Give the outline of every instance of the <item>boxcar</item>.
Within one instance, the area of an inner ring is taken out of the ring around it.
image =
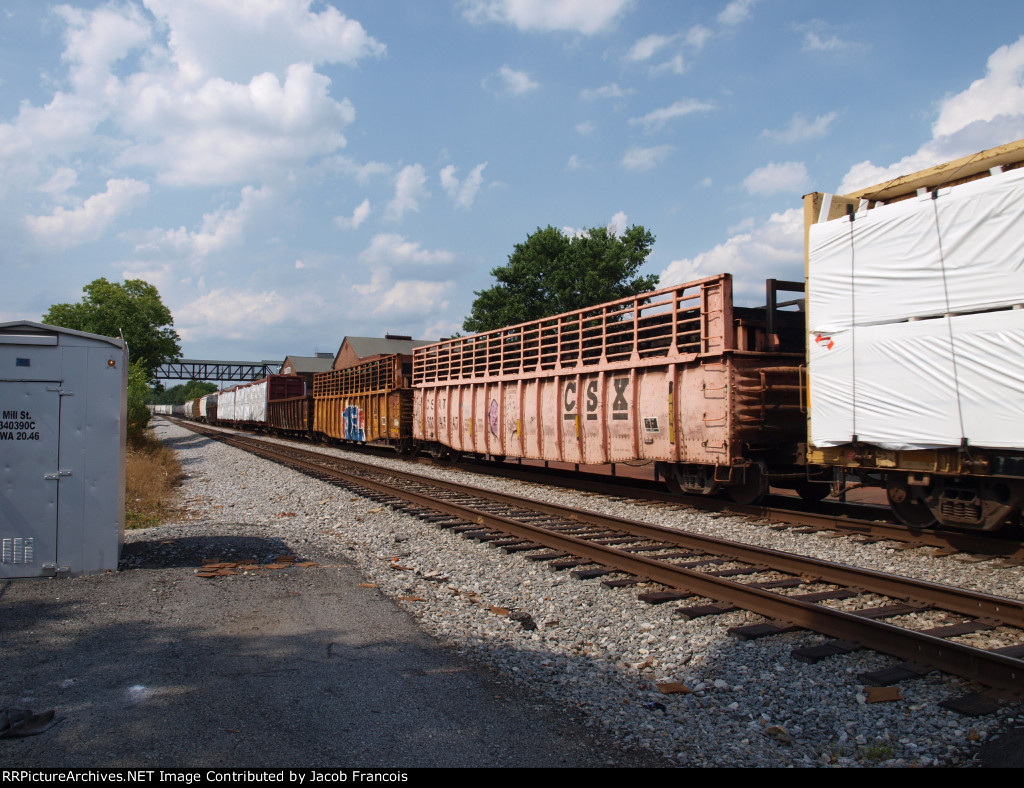
[[[315,374],[314,379],[314,431],[330,439],[392,446],[401,452],[412,448],[412,409],[411,364],[402,354],[390,354],[351,367]]]
[[[266,426],[268,418],[268,407],[271,402],[305,396],[305,381],[300,377],[292,375],[271,375],[265,378],[218,392],[217,407],[217,419],[222,422],[259,427]]]
[[[799,487],[804,479],[798,454],[806,420],[802,406],[803,319],[798,313],[733,307],[731,274],[722,274],[682,285],[507,328],[446,341],[414,350],[413,436],[440,453],[463,453],[587,464],[653,461],[672,489],[709,494],[723,488],[738,500],[757,500],[767,488],[769,467],[786,486]]]
[[[205,423],[214,423],[217,419],[217,408],[218,394],[214,393],[200,398],[199,403],[199,414],[198,418]]]

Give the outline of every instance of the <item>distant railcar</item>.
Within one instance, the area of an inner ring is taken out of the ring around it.
[[[217,420],[221,422],[258,428],[267,426],[268,418],[268,405],[276,401],[305,396],[305,381],[300,377],[292,375],[271,375],[265,378],[218,392],[217,405]]]
[[[314,417],[314,402],[312,394],[303,396],[296,396],[284,399],[277,399],[269,401],[267,407],[267,429],[276,433],[297,435],[312,437]]]
[[[390,354],[352,367],[315,374],[314,379],[314,429],[316,433],[335,440],[391,446],[400,451],[407,451],[412,449],[412,410],[411,365],[403,354]]]

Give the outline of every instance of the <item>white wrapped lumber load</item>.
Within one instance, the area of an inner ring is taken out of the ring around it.
[[[268,381],[264,379],[248,385],[240,386],[235,389],[235,413],[234,420],[241,421],[266,423]]]
[[[859,441],[890,450],[929,449],[960,446],[965,438],[969,446],[1015,449],[1024,442],[1024,310],[1009,310],[859,327],[810,335],[811,442],[818,447],[838,446]]]
[[[862,442],[893,450],[926,449],[966,446],[1005,448],[1024,447],[1024,309],[1014,308],[1024,304],[1024,169],[1018,169],[898,202],[811,225],[808,240],[808,315],[812,445],[826,447]]]

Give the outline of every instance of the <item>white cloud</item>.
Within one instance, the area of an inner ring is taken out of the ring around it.
[[[628,219],[627,215],[623,212],[619,211],[612,217],[607,226],[608,232],[616,236],[620,236],[626,231],[628,227],[627,223]]]
[[[259,0],[255,2],[238,2],[234,0],[145,0],[146,6],[169,31],[168,42],[171,54],[185,78],[196,81],[218,76],[237,82],[267,71],[282,74],[286,68],[295,63],[352,65],[364,58],[384,55],[386,47],[367,34],[359,22],[345,17],[333,5],[316,3],[325,6],[321,12],[312,12],[312,0]]]
[[[57,92],[49,103],[41,108],[23,102],[13,123],[0,123],[0,167],[7,169],[22,165],[28,161],[41,161],[49,158],[64,159],[70,158],[77,152],[95,145],[94,132],[108,114],[100,102],[61,92]]]
[[[58,167],[51,176],[45,183],[38,187],[39,191],[49,194],[54,200],[62,200],[67,199],[67,193],[74,188],[77,183],[78,176],[76,171],[67,167]]]
[[[837,117],[838,112],[831,112],[824,115],[820,115],[810,120],[802,113],[794,114],[785,128],[777,130],[764,129],[760,136],[786,143],[801,142],[819,138],[825,136],[829,131],[832,124]]]
[[[932,129],[933,137],[912,153],[887,166],[879,166],[864,160],[852,166],[838,187],[838,193],[849,193],[1024,137],[1024,36],[1012,44],[998,48],[988,59],[986,74],[963,91],[945,99],[938,107],[938,116]]]
[[[507,65],[502,65],[498,71],[484,79],[481,84],[486,89],[498,93],[503,93],[513,95],[522,95],[538,89],[539,83],[531,79],[528,73],[524,71],[518,71]],[[492,87],[496,81],[500,83],[500,87]]]
[[[331,157],[325,162],[325,166],[329,169],[338,171],[351,176],[361,185],[367,184],[372,177],[380,175],[389,175],[394,169],[392,165],[381,162],[371,161],[361,164],[347,156],[339,155]]]
[[[113,222],[121,215],[129,211],[144,201],[149,192],[149,184],[129,178],[107,180],[106,191],[90,196],[79,207],[69,210],[58,206],[49,216],[28,216],[26,220],[30,230],[45,245],[61,248],[68,248],[99,239]]]
[[[245,3],[223,0],[146,0],[156,23],[135,3],[106,3],[86,12],[63,4],[54,11],[64,30],[64,53],[73,92],[57,91],[45,106],[23,103],[13,122],[0,124],[0,167],[7,171],[54,159],[72,162],[77,155],[121,151],[114,165],[149,168],[161,181],[175,185],[214,185],[283,178],[315,156],[327,155],[346,145],[342,131],[355,117],[350,102],[329,96],[330,79],[314,70],[314,62],[353,63],[363,56],[383,53],[383,47],[362,33],[359,24],[341,16],[331,5],[318,14],[310,12],[310,0],[267,0]]]
[[[755,304],[764,304],[764,280],[771,277],[801,281],[803,277],[804,256],[803,241],[803,208],[792,208],[783,213],[775,213],[760,226],[735,235],[708,251],[695,256],[672,261],[660,275],[662,286],[684,283],[705,276],[726,272],[734,274],[734,292],[743,300]],[[753,225],[752,220],[746,220],[741,226]]]
[[[348,100],[336,101],[328,95],[330,79],[315,72],[309,63],[290,66],[283,84],[272,73],[263,73],[244,85],[212,78],[195,91],[181,92],[162,80],[143,75],[129,83],[133,100],[125,105],[121,120],[124,128],[140,140],[121,155],[121,164],[153,168],[162,181],[175,185],[209,185],[278,177],[289,169],[304,164],[310,156],[331,153],[346,144],[340,130],[354,120],[355,112]]]
[[[990,121],[1001,115],[1024,115],[1024,37],[1020,37],[1014,44],[1000,47],[987,59],[987,71],[984,77],[975,81],[964,91],[945,100],[933,128],[933,136],[937,137],[952,134],[977,121]]]
[[[627,54],[627,59],[633,62],[638,62],[648,60],[659,51],[673,43],[678,36],[669,36],[658,34],[652,34],[639,39],[635,42]]]
[[[590,135],[596,128],[596,124],[591,121],[586,121],[578,124],[574,127],[577,132],[582,135]]]
[[[579,169],[589,168],[589,165],[585,164],[581,158],[576,154],[571,154],[566,164],[566,170],[570,171],[581,170]]]
[[[133,5],[115,6],[111,3],[88,12],[66,5],[57,6],[52,10],[66,25],[64,34],[65,48],[61,58],[71,64],[70,72],[71,82],[79,92],[102,91],[109,80],[113,79],[111,71],[112,66],[131,52],[150,43],[152,34],[149,22],[143,16],[138,6]]]
[[[188,231],[185,227],[159,231],[150,241],[136,246],[135,251],[141,253],[169,250],[183,253],[194,258],[202,258],[225,249],[240,246],[244,243],[246,228],[253,225],[257,217],[264,214],[275,198],[274,189],[266,186],[259,189],[247,185],[241,191],[238,206],[234,208],[223,207],[215,211],[204,214],[199,231]]]
[[[671,73],[680,75],[686,72],[687,66],[681,54],[677,54],[669,60],[651,69],[651,74],[658,75],[665,73]]]
[[[729,26],[737,25],[750,17],[753,8],[759,0],[732,0],[718,16],[717,21],[721,24]]]
[[[427,180],[424,168],[419,164],[405,166],[399,173],[395,181],[395,196],[385,209],[385,216],[389,221],[399,222],[403,220],[406,212],[418,212],[420,208],[419,201],[430,195],[425,187]]]
[[[628,217],[624,212],[619,211],[610,219],[606,226],[607,231],[612,235],[620,236],[625,232],[628,227]],[[589,228],[575,228],[571,226],[563,226],[560,230],[562,234],[570,238],[589,238]]]
[[[357,229],[365,220],[369,215],[372,209],[368,198],[355,208],[351,217],[340,216],[336,217],[334,221],[335,225],[343,229]]]
[[[462,4],[464,16],[473,23],[494,22],[511,25],[522,31],[539,31],[543,32],[564,31],[590,35],[607,29],[633,4],[633,0],[463,0]]]
[[[431,251],[422,248],[419,242],[407,241],[402,235],[387,233],[376,235],[371,241],[369,246],[359,254],[360,263],[371,266],[411,264],[420,266],[452,263],[455,257],[451,252],[444,250]]]
[[[762,194],[766,195],[784,192],[792,192],[807,188],[809,181],[808,173],[804,164],[799,162],[773,163],[754,170],[743,182],[744,188],[751,194]]]
[[[280,325],[304,324],[313,320],[315,315],[322,314],[326,304],[319,295],[308,293],[279,294],[276,290],[258,291],[233,289],[213,289],[181,307],[175,308],[175,327],[184,339],[191,341],[212,336],[220,340],[253,339],[253,326],[263,329]]]
[[[457,207],[468,210],[472,206],[476,195],[483,182],[482,172],[488,163],[476,165],[464,181],[460,181],[455,175],[457,168],[451,164],[447,166],[440,172],[440,181],[450,198],[454,200]]]
[[[848,55],[857,51],[868,49],[865,45],[840,38],[834,31],[835,27],[820,19],[815,19],[805,23],[796,25],[795,30],[804,32],[802,48],[804,52],[818,53],[834,55],[844,53]]]
[[[398,281],[379,299],[379,303],[374,311],[374,315],[386,315],[390,318],[398,319],[420,317],[443,312],[450,306],[446,296],[453,286],[454,282],[411,281]]]
[[[356,293],[363,296],[368,296],[373,295],[381,291],[388,283],[390,279],[390,269],[385,266],[374,269],[369,283],[363,285],[353,284],[351,290]]]
[[[647,148],[634,146],[629,148],[624,155],[621,163],[625,168],[641,171],[649,170],[660,164],[675,148],[670,145],[661,145]]]
[[[715,109],[715,104],[708,102],[704,102],[694,99],[682,99],[667,107],[657,109],[641,117],[629,119],[630,125],[642,124],[648,132],[662,128],[670,120],[697,112],[706,112]]]
[[[713,34],[711,30],[701,25],[695,25],[686,33],[685,40],[687,44],[697,50],[701,49]]]
[[[581,99],[588,101],[599,99],[611,99],[624,98],[636,91],[632,89],[623,89],[616,83],[612,83],[598,88],[585,89],[581,91],[580,95]]]

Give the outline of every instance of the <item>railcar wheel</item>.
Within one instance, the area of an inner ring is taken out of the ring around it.
[[[713,495],[719,490],[719,484],[714,479],[713,469],[696,466],[683,466],[672,464],[659,464],[659,474],[664,480],[667,488],[674,495]]]
[[[742,505],[752,505],[757,503],[766,495],[768,488],[768,482],[766,470],[763,464],[759,462],[745,468],[743,482],[738,484],[730,483],[726,488],[727,495],[735,502]]]
[[[929,508],[921,500],[916,498],[903,476],[889,473],[886,480],[887,496],[891,508],[898,518],[906,525],[913,528],[930,528],[936,526],[936,518]]]
[[[829,495],[831,491],[831,485],[827,483],[816,483],[804,480],[793,487],[794,491],[798,494],[801,499],[810,502],[819,502]]]

